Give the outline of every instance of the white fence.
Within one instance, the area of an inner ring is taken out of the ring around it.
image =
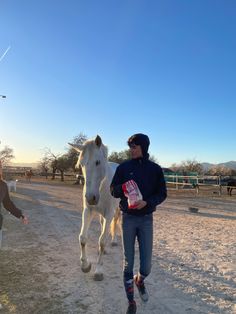
[[[165,179],[168,187],[168,189],[173,189],[177,190],[182,189],[195,189],[197,194],[198,194],[201,187],[215,187],[217,190],[219,195],[223,194],[222,193],[222,187],[227,185],[225,178],[226,177],[218,176],[209,176],[199,175],[195,176],[175,175],[165,175]]]

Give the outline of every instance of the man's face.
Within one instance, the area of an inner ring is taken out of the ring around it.
[[[142,149],[140,145],[132,144],[130,144],[129,147],[130,147],[131,157],[132,159],[136,159],[144,156],[142,154]]]

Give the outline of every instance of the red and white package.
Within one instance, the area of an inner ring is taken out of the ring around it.
[[[133,209],[131,208],[136,208],[136,205],[139,200],[142,200],[142,195],[138,187],[138,186],[134,180],[130,180],[122,184],[122,188],[125,195],[128,199],[128,208]]]

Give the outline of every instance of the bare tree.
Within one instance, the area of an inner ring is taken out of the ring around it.
[[[42,173],[43,171],[43,175],[44,173],[47,180],[48,176],[48,172],[50,168],[50,159],[46,156],[45,155],[42,159],[42,160],[39,161],[39,168]]]
[[[158,163],[158,161],[156,157],[154,155],[150,154],[149,159],[150,160],[156,163]]]
[[[44,155],[43,159],[46,160],[47,160],[49,167],[50,168],[52,169],[52,178],[50,179],[54,180],[55,178],[57,167],[58,159],[60,156],[60,154],[57,154],[57,155],[52,152],[50,148],[45,148],[44,151]]]
[[[221,165],[217,165],[212,167],[208,170],[207,174],[210,175],[221,175],[226,176],[231,175],[232,171],[231,169]]]
[[[80,131],[79,135],[78,135],[73,138],[73,142],[72,142],[73,144],[82,145],[88,138],[86,137],[88,136],[83,133],[81,132]]]
[[[182,165],[185,171],[192,172],[202,173],[203,172],[203,168],[201,164],[197,161],[195,159],[191,160],[189,159],[187,160],[182,162]]]
[[[69,158],[71,165],[71,167],[75,173],[76,171],[75,167],[79,156],[79,153],[77,152],[72,147],[70,148],[69,149],[67,154],[68,156],[68,160]],[[81,145],[87,140],[87,136],[81,132],[80,131],[79,135],[75,136],[72,141],[71,143],[75,145]],[[79,169],[79,172],[81,172],[81,169]]]
[[[172,171],[177,172],[179,171],[180,166],[175,163],[173,163],[170,168]]]
[[[171,168],[174,171],[183,172],[181,173],[192,172],[203,173],[203,168],[201,164],[202,163],[200,163],[194,159],[193,160],[189,159],[188,160],[182,161],[179,165],[175,164],[172,165]]]
[[[13,158],[15,158],[13,153],[13,149],[7,146],[6,146],[3,148],[4,149],[0,151],[0,158],[3,164],[7,165]]]

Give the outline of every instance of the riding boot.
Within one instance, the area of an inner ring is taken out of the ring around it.
[[[142,276],[139,272],[137,276],[136,274],[134,277],[134,281],[139,293],[140,297],[143,302],[147,302],[149,298],[149,295],[144,283],[145,276]]]
[[[134,283],[133,279],[125,280],[124,278],[124,284],[127,298],[129,302],[135,301],[134,300]]]
[[[137,310],[136,302],[134,300],[130,302],[129,303],[128,307],[126,313],[127,314],[135,314]]]

